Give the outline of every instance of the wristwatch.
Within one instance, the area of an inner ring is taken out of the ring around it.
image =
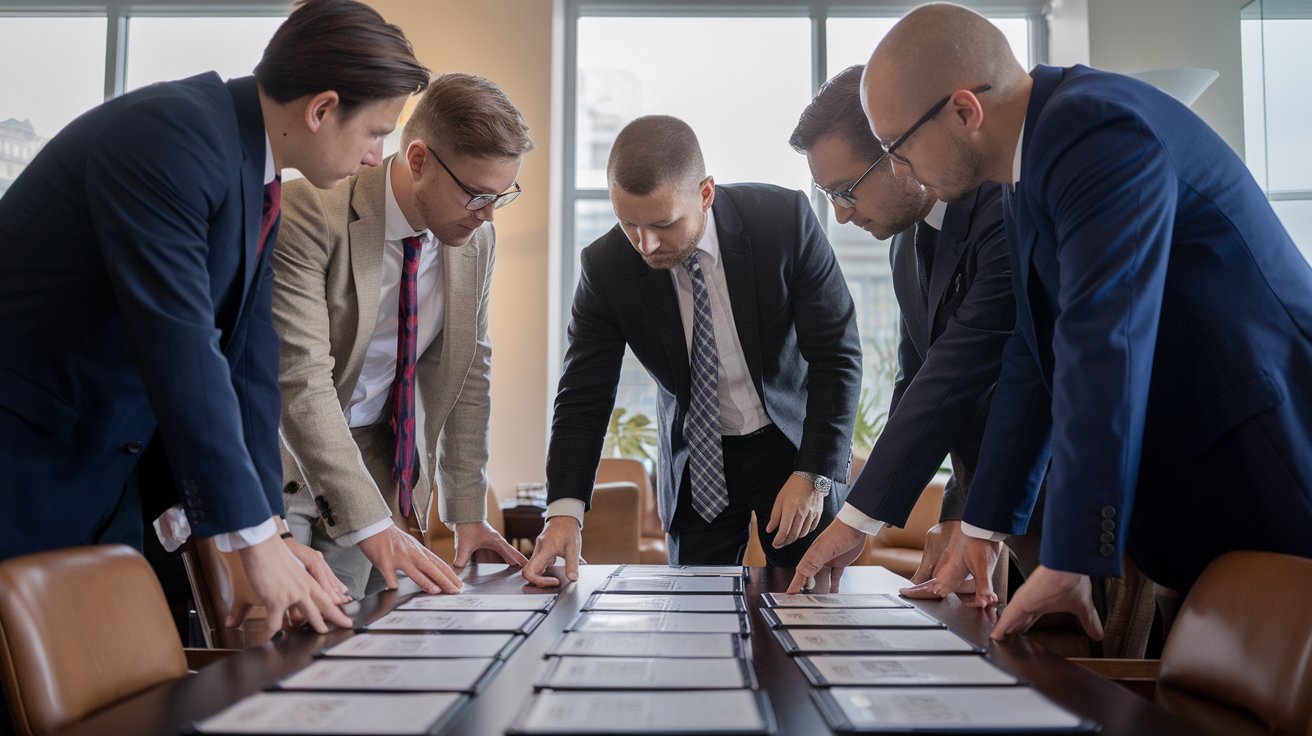
[[[800,476],[810,481],[812,484],[814,492],[822,496],[826,496],[832,491],[832,479],[813,473],[801,471],[794,471],[794,475]]]

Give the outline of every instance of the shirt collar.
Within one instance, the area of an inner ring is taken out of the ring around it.
[[[426,246],[431,231],[426,229],[422,230],[416,230],[411,227],[398,202],[392,185],[391,170],[397,159],[394,155],[388,160],[384,174],[385,184],[385,240],[392,241],[399,241],[407,237],[419,236]]]
[[[704,232],[700,240],[697,245],[697,249],[706,253],[711,257],[711,266],[718,260],[720,252],[720,248],[713,210],[708,209],[706,213],[706,224]]]
[[[924,223],[936,230],[942,231],[947,206],[947,203],[941,200],[937,200],[923,219]]]
[[[1027,120],[1027,115],[1021,125],[1014,156],[1012,170],[1012,182],[1011,187],[1014,192],[1015,187],[1020,181],[1022,161],[1022,155],[1024,140],[1025,125]]]
[[[263,181],[266,186],[274,180],[279,173],[276,168],[270,140],[266,129],[265,142],[266,140],[266,152],[264,174],[264,179]]]

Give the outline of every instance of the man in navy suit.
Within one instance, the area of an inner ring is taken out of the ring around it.
[[[804,194],[761,184],[718,185],[707,175],[697,138],[686,123],[668,116],[648,116],[631,122],[616,139],[608,163],[609,195],[620,223],[583,251],[565,364],[556,399],[547,463],[548,521],[523,576],[537,585],[557,583],[542,572],[561,554],[570,580],[576,577],[583,516],[589,501],[627,345],[658,386],[659,420],[658,502],[673,564],[740,564],[747,545],[751,515],[756,514],[762,546],[771,564],[794,566],[818,531],[829,523],[841,501],[832,486],[846,483],[862,363],[853,303],[832,250]]]
[[[1017,331],[1008,342],[960,540],[927,589],[939,595],[967,572],[986,577],[1001,536],[1023,532],[1040,483],[1048,473],[1041,566],[1020,590],[994,629],[995,639],[1026,628],[1044,611],[1071,610],[1095,639],[1102,631],[1089,600],[1089,575],[1118,575],[1123,551],[1155,582],[1186,590],[1210,561],[1229,550],[1252,549],[1312,555],[1312,272],[1239,157],[1188,108],[1145,83],[1084,67],[1039,67],[1026,75],[999,32],[983,17],[956,5],[934,4],[912,11],[883,40],[867,65],[864,92],[870,122],[900,174],[915,177],[946,200],[987,180],[1006,185],[1005,215],[1017,301]]]
[[[988,183],[952,202],[938,200],[913,178],[896,176],[870,129],[859,100],[863,65],[846,68],[823,86],[803,112],[789,142],[795,150],[805,154],[816,185],[831,200],[838,223],[850,222],[880,240],[891,239],[889,254],[894,289],[900,310],[897,372],[886,423],[835,521],[820,535],[799,564],[790,591],[797,592],[823,567],[830,567],[830,588],[836,593],[844,566],[862,552],[867,535],[879,534],[885,523],[903,527],[922,493],[947,456],[954,470],[944,490],[940,522],[929,530],[921,562],[911,580],[918,583],[930,579],[942,547],[958,528],[978,459],[990,399],[1000,370],[1002,349],[1015,324],[1015,309],[1003,222],[1000,186]],[[1008,545],[1025,573],[1037,566],[1036,534],[1029,534]]]
[[[383,137],[393,129],[406,98],[427,86],[429,72],[416,61],[406,37],[368,7],[350,0],[309,0],[274,33],[254,76],[224,82],[214,73],[147,87],[108,102],[76,119],[52,139],[0,200],[0,464],[5,470],[0,528],[0,558],[60,547],[119,541],[141,547],[142,509],[151,517],[180,500],[182,509],[160,517],[169,536],[217,537],[221,549],[237,549],[249,579],[273,620],[303,617],[323,632],[327,622],[349,627],[351,621],[334,605],[347,599],[316,553],[279,538],[284,530],[279,446],[278,341],[272,326],[270,250],[276,233],[280,170],[293,166],[318,187],[330,187],[365,165],[378,165]],[[320,575],[312,579],[296,556]]]

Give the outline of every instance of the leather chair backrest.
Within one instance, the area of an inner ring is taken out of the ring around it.
[[[247,578],[238,553],[220,551],[212,538],[198,539],[192,537],[183,546],[183,560],[191,586],[198,616],[209,647],[244,648],[261,643],[274,633],[265,629],[266,611]],[[223,626],[230,615],[245,611],[245,621],[235,629]]]
[[[590,564],[612,564],[635,563],[640,561],[639,543],[640,493],[638,486],[631,482],[598,484],[594,489],[591,508],[586,517],[582,533],[582,557]]]
[[[937,478],[930,482],[915,505],[905,525],[901,527],[885,526],[872,541],[873,546],[893,547],[923,550],[928,530],[939,522],[945,482]]]
[[[1228,552],[1211,563],[1187,595],[1165,645],[1158,682],[1158,701],[1190,720],[1217,722],[1220,707],[1241,713],[1262,723],[1272,733],[1312,736],[1312,559],[1266,552]]]
[[[618,482],[627,482],[635,484],[639,488],[641,503],[641,536],[665,540],[665,535],[658,511],[656,494],[651,477],[641,461],[629,458],[601,458],[596,475],[596,483],[600,484]]]
[[[143,556],[125,545],[111,545],[63,549],[13,558],[0,563],[0,681],[19,736],[47,734],[73,724],[94,711],[166,681],[185,676],[189,671],[181,642],[158,579]]]

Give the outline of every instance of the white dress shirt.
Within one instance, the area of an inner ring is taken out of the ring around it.
[[[708,210],[704,232],[695,249],[709,294],[719,367],[718,376],[718,391],[721,434],[733,436],[749,434],[772,423],[757,394],[749,371],[734,319],[713,211]],[[691,276],[681,264],[670,270],[683,323],[687,353],[691,356],[694,312]],[[582,525],[585,505],[580,499],[564,498],[548,504],[547,518],[562,515],[572,516]]]

